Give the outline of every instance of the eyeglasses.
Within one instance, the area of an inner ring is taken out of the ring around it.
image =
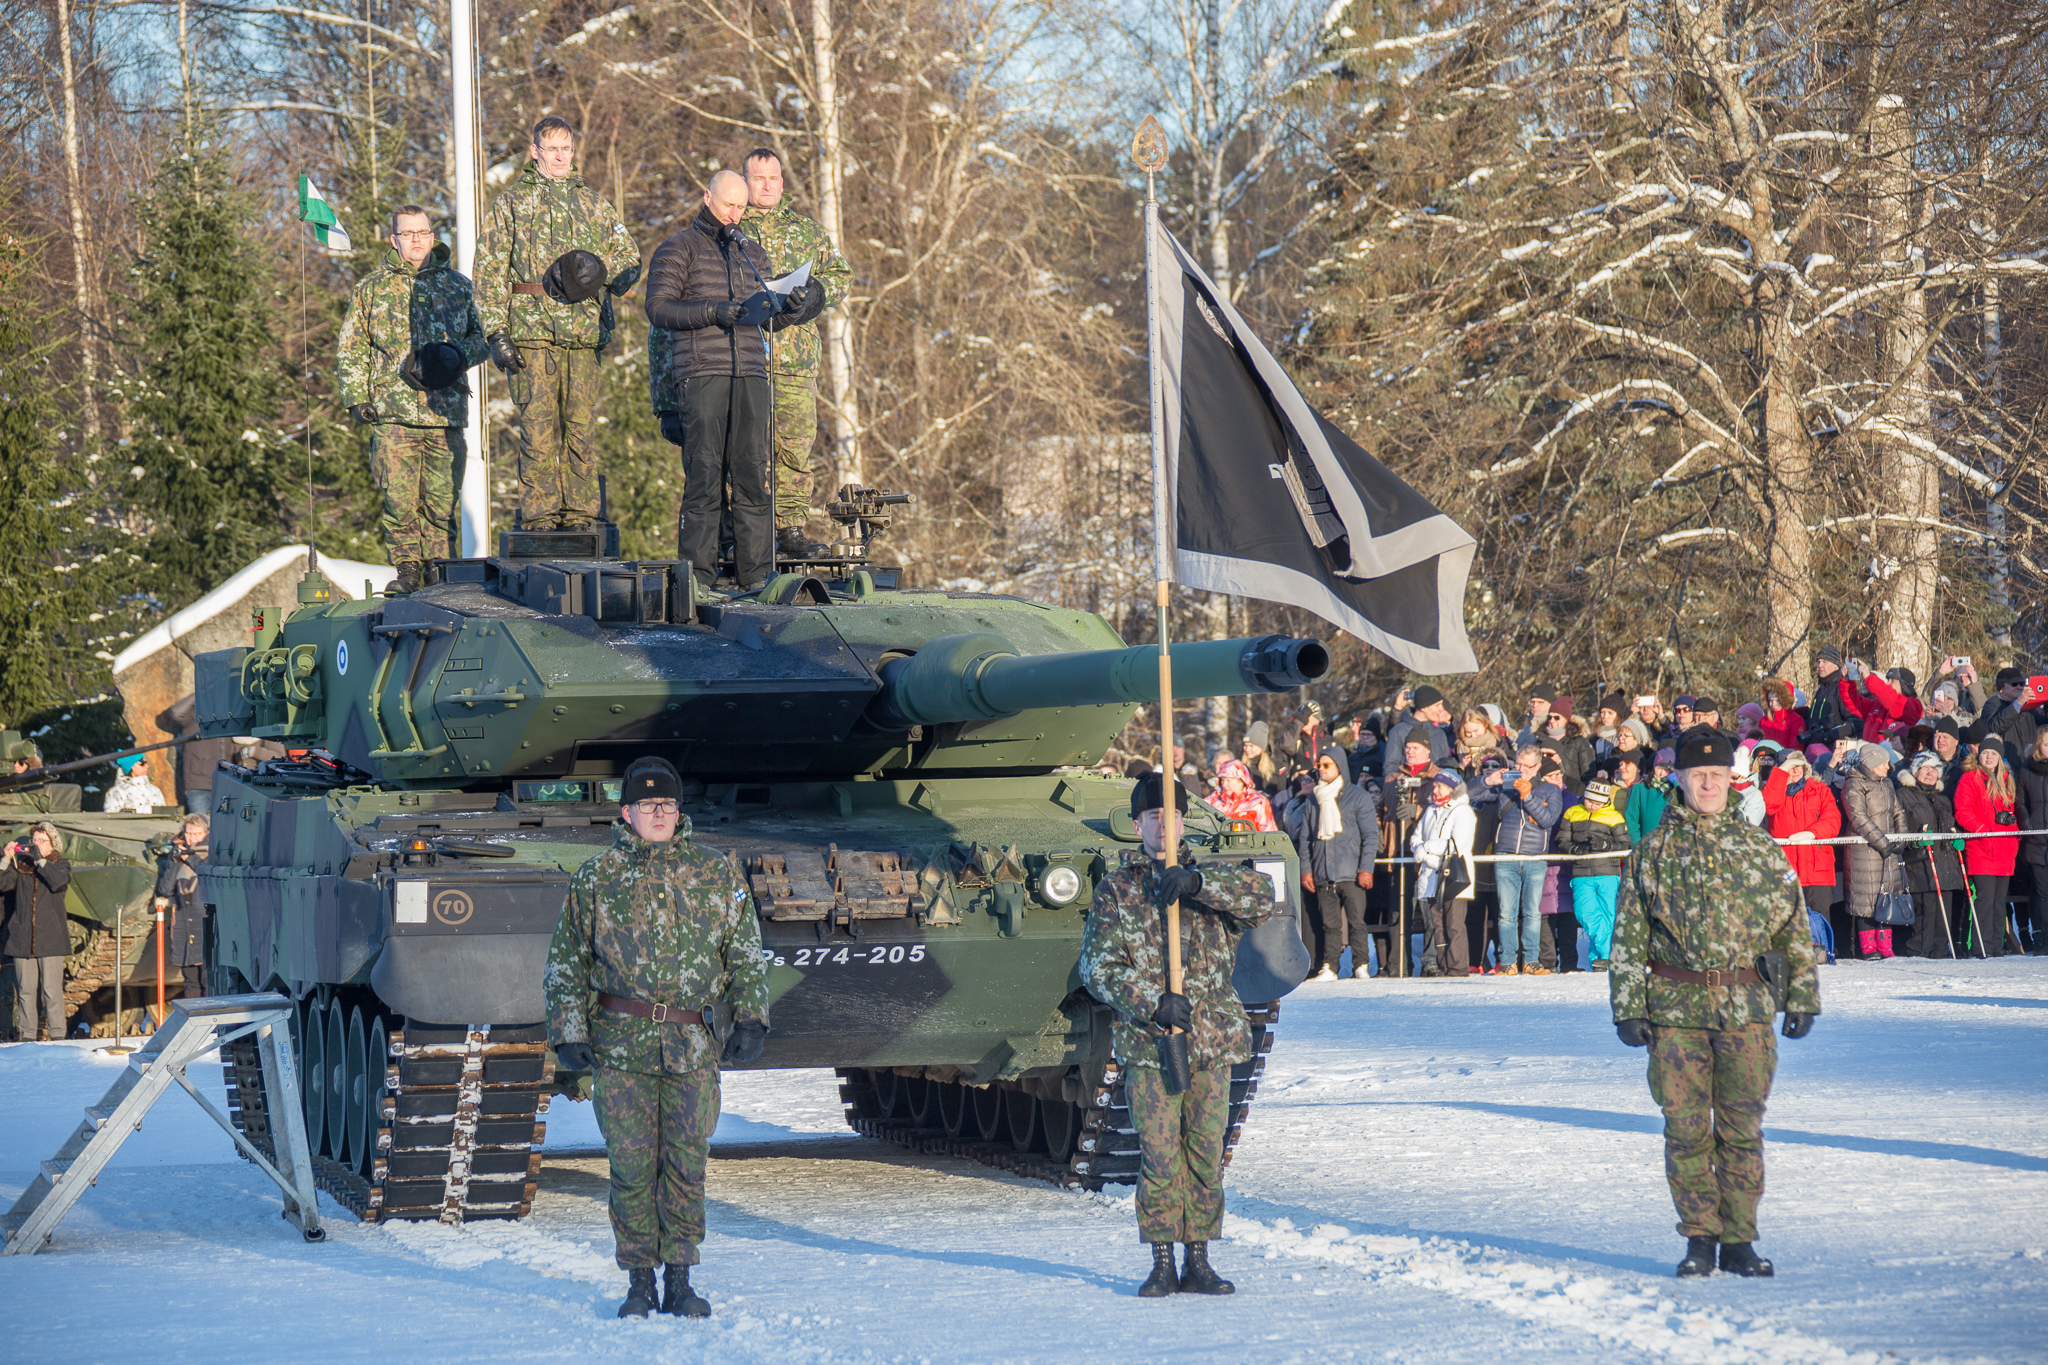
[[[680,804],[674,800],[645,800],[634,803],[635,808],[645,815],[664,816],[674,816],[680,813]]]
[[[410,230],[394,231],[393,236],[397,238],[416,241],[421,240],[431,240],[437,234],[431,229],[426,230]]]

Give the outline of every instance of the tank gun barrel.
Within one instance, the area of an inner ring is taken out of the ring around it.
[[[179,746],[203,737],[195,734],[188,736],[111,752],[69,762],[26,770],[18,774],[0,775],[0,790],[7,790],[21,785],[38,783],[54,775],[92,767],[159,749]]]
[[[1033,709],[1063,706],[1148,703],[1159,701],[1158,646],[1023,656],[1005,639],[992,633],[969,633],[936,638],[910,656],[891,660],[880,669],[884,688],[867,710],[869,718],[886,729],[1002,718]],[[1269,636],[1172,645],[1173,688],[1177,697],[1213,697],[1287,692],[1316,680],[1329,671],[1329,653],[1319,639]]]

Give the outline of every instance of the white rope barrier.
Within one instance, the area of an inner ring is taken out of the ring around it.
[[[1533,854],[1462,854],[1471,863],[1605,861],[1622,861],[1635,851],[1632,847],[1604,853],[1577,854],[1559,853]],[[2048,830],[2013,829],[1977,832],[1934,833],[1930,832],[1903,833],[1887,836],[1892,843],[1937,843],[1959,840],[2048,836]],[[1813,840],[1777,839],[1773,841],[1782,847],[1823,847],[1868,844],[1863,836],[1841,836]],[[1412,857],[1374,859],[1375,866],[1421,865],[1420,860]]]

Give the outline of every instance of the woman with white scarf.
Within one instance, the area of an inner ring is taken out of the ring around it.
[[[1349,781],[1340,751],[1328,748],[1318,755],[1314,783],[1296,806],[1295,837],[1304,891],[1314,897],[1313,930],[1303,935],[1318,965],[1310,980],[1335,980],[1345,946],[1352,950],[1352,978],[1369,977],[1366,903],[1378,850],[1379,817],[1374,797],[1366,787]]]
[[[1469,976],[1469,915],[1475,896],[1476,878],[1469,857],[1476,850],[1477,820],[1463,781],[1454,770],[1439,770],[1428,789],[1429,802],[1410,839],[1411,849],[1420,864],[1416,904],[1426,912],[1429,937],[1437,952],[1437,974],[1456,980]],[[1443,871],[1454,858],[1463,868],[1464,886],[1446,903],[1438,904],[1437,892]]]

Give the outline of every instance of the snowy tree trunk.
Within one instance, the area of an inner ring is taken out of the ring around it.
[[[2003,370],[2003,313],[2000,281],[1991,277],[1982,286],[1982,343],[1987,423],[1986,472],[1996,479],[2003,480],[2006,472]],[[2010,650],[2012,640],[2011,564],[2006,542],[2007,528],[2003,500],[1987,499],[1985,509],[1988,550],[1987,593],[1993,609],[1989,635],[2001,650]]]
[[[93,333],[96,310],[91,273],[91,255],[81,170],[77,88],[78,76],[73,50],[73,11],[70,0],[55,0],[56,34],[61,73],[63,117],[62,141],[66,172],[65,196],[71,235],[75,304],[78,312],[82,415],[89,447],[96,452],[101,436],[96,348]]]
[[[818,145],[819,224],[842,254],[849,254],[843,217],[844,159],[836,75],[836,43],[831,0],[812,0],[811,19]],[[826,371],[828,418],[833,440],[837,480],[842,483],[864,484],[856,397],[853,381],[852,332],[848,305],[844,303],[819,319]]]

